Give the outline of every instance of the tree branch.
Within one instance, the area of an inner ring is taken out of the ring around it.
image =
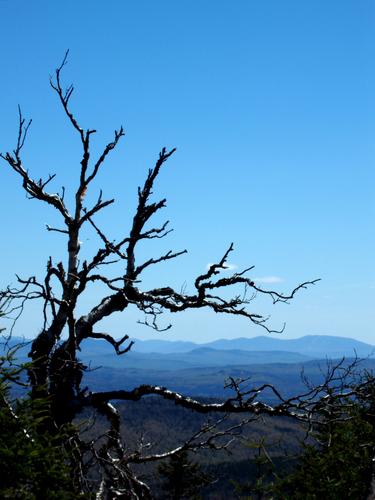
[[[85,337],[83,338],[91,338],[102,339],[106,341],[111,344],[114,348],[117,355],[121,355],[126,353],[130,351],[130,350],[134,344],[134,341],[130,341],[128,345],[123,349],[121,349],[122,344],[129,339],[128,335],[123,336],[120,340],[116,341],[111,335],[105,333],[91,332]]]

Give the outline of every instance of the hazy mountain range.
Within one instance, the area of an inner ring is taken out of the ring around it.
[[[262,336],[251,338],[223,339],[204,344],[197,344],[190,342],[155,340],[142,341],[136,340],[132,350],[122,357],[114,355],[112,347],[106,343],[89,340],[82,346],[82,356],[85,361],[91,360],[91,367],[101,365],[102,369],[85,372],[86,383],[93,388],[103,390],[126,388],[130,389],[142,384],[161,385],[186,394],[224,398],[231,394],[225,387],[225,381],[230,376],[248,380],[252,386],[259,386],[265,383],[274,384],[286,396],[302,392],[306,389],[301,372],[314,384],[321,383],[327,370],[327,360],[347,358],[346,364],[350,363],[349,358],[364,358],[358,368],[371,371],[375,369],[375,346],[349,338],[317,335],[290,340]],[[273,395],[265,393],[266,400],[272,402]]]
[[[344,357],[349,358],[357,357],[362,358],[374,357],[375,351],[375,346],[349,338],[324,335],[310,335],[295,339],[286,339],[263,336],[252,338],[223,339],[204,344],[183,341],[151,340],[140,340],[136,339],[131,351],[122,356],[117,356],[112,346],[103,340],[89,339],[84,341],[79,356],[84,362],[93,366],[105,366],[115,368],[128,368],[154,370],[177,370],[203,367],[250,366],[259,364],[284,363],[306,363],[313,360],[335,359]],[[26,347],[17,354],[23,358],[30,347]],[[17,343],[21,339],[13,338],[11,343]]]
[[[365,359],[360,365],[361,369],[375,370],[375,346],[349,338],[317,335],[292,340],[262,336],[251,338],[222,339],[205,344],[197,344],[190,342],[157,340],[136,341],[131,351],[121,356],[116,355],[112,346],[105,341],[90,339],[83,342],[79,357],[91,368],[102,367],[97,370],[88,370],[84,376],[85,382],[90,388],[96,390],[130,388],[146,383],[167,386],[172,389],[188,394],[215,397],[226,397],[228,393],[224,388],[227,377],[232,376],[251,380],[252,385],[261,385],[266,382],[276,385],[287,396],[303,390],[305,384],[301,378],[301,371],[315,384],[320,383],[327,369],[327,360],[356,357]],[[18,361],[25,360],[30,347],[30,343],[17,352]],[[8,345],[18,344],[22,339],[13,337]]]
[[[212,367],[277,363],[301,363],[318,359],[335,359],[345,357],[354,357],[365,358],[374,356],[375,350],[374,346],[349,338],[320,335],[303,336],[298,339],[277,339],[265,336],[260,336],[253,338],[223,339],[204,344],[180,341],[150,340],[143,341],[135,339],[135,343],[130,352],[123,357],[114,355],[112,346],[105,342],[89,339],[82,344],[82,359],[87,362],[113,367],[140,368],[171,370],[199,367]]]
[[[104,366],[97,370],[85,372],[84,376],[83,385],[87,385],[92,390],[114,390],[125,389],[130,390],[142,384],[160,385],[185,394],[197,396],[225,398],[230,395],[231,391],[225,388],[228,377],[247,380],[247,386],[258,387],[266,383],[274,385],[285,397],[304,392],[306,388],[302,374],[314,385],[322,383],[327,370],[327,362],[323,360],[313,360],[308,362],[298,363],[263,363],[231,366],[183,368],[173,370],[167,368],[163,369],[159,364],[156,370],[146,365],[141,368],[116,368]],[[358,367],[359,370],[375,371],[375,358],[363,360]],[[267,401],[272,402],[273,398],[272,393],[266,393]],[[344,365],[349,364],[349,359]]]
[[[148,340],[144,341],[135,339],[135,344],[133,350],[139,352],[154,352],[165,353],[188,352],[200,348],[209,348],[219,350],[271,351],[282,351],[297,352],[301,354],[314,357],[331,357],[352,356],[356,351],[359,356],[367,356],[375,351],[375,346],[350,338],[325,335],[308,335],[295,339],[291,339],[275,338],[267,336],[259,336],[252,338],[219,339],[212,342],[201,344],[183,341],[157,340]]]

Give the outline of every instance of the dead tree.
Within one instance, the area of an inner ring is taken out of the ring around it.
[[[115,201],[102,198],[102,191],[92,206],[86,206],[85,196],[113,149],[117,147],[124,134],[122,127],[115,131],[113,138],[95,160],[91,156],[90,145],[96,130],[83,128],[70,107],[74,86],[62,87],[61,74],[67,62],[67,53],[50,82],[58,98],[65,115],[81,142],[82,150],[73,206],[69,207],[64,198],[65,188],[59,194],[48,190],[54,175],[38,180],[32,177],[30,169],[22,162],[22,153],[32,120],[27,122],[19,109],[19,125],[16,145],[13,151],[1,154],[1,158],[22,180],[22,186],[28,196],[54,208],[61,218],[61,227],[47,227],[48,231],[61,233],[68,243],[65,262],[55,262],[52,256],[48,259],[45,276],[41,279],[34,276],[25,279],[18,276],[19,288],[9,288],[4,296],[21,310],[26,301],[39,299],[42,303],[42,328],[33,341],[29,355],[32,362],[29,372],[30,382],[34,396],[47,395],[51,403],[51,421],[54,427],[69,423],[84,407],[93,407],[106,416],[111,426],[105,446],[93,452],[105,472],[99,493],[105,495],[110,481],[112,489],[134,498],[147,496],[147,488],[130,472],[131,463],[158,459],[162,456],[147,456],[139,452],[129,454],[121,444],[119,414],[110,401],[119,400],[137,400],[148,394],[157,395],[199,412],[242,413],[249,419],[258,414],[279,415],[292,415],[301,405],[299,401],[285,400],[280,396],[280,404],[274,408],[257,400],[265,387],[245,392],[241,391],[237,382],[233,380],[234,397],[220,404],[205,404],[157,386],[140,386],[132,390],[93,393],[81,387],[81,381],[85,366],[79,361],[79,353],[84,339],[101,339],[111,344],[116,355],[123,355],[131,349],[133,343],[127,335],[117,341],[110,333],[99,330],[100,321],[113,313],[124,312],[131,304],[147,317],[144,323],[158,330],[158,316],[165,311],[176,313],[191,309],[209,309],[216,313],[240,316],[270,332],[266,318],[252,309],[253,300],[257,294],[269,297],[272,303],[287,302],[300,290],[314,283],[318,280],[301,283],[288,294],[259,287],[249,275],[253,267],[229,275],[221,273],[227,269],[227,260],[234,247],[231,243],[220,260],[194,279],[191,293],[180,292],[169,286],[149,289],[142,289],[142,273],[148,268],[181,256],[187,250],[173,251],[140,262],[137,256],[137,248],[142,241],[166,237],[170,231],[168,221],[159,226],[152,226],[152,217],[166,206],[166,200],[152,201],[152,193],[163,166],[176,150],[162,149],[153,168],[149,169],[143,186],[138,188],[138,201],[130,232],[113,240],[97,222],[95,216]],[[82,315],[77,315],[77,300],[86,292],[88,285],[97,283],[104,284],[108,291],[91,310]],[[98,248],[89,260],[80,261],[80,233],[87,224],[92,227],[98,238]],[[214,446],[217,430],[210,429],[210,438],[205,431],[203,441],[200,432],[190,442],[164,453],[163,457],[194,446]],[[122,272],[113,279],[108,271],[115,262],[122,263]],[[239,284],[244,287],[244,293],[227,298],[229,289],[237,290]],[[229,437],[235,429],[227,429]],[[67,332],[67,339],[63,339],[63,332]]]

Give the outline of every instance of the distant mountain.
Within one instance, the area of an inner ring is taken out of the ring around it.
[[[83,342],[79,358],[92,368],[103,367],[99,369],[85,372],[84,377],[90,388],[100,389],[131,388],[144,383],[163,385],[186,394],[219,397],[228,396],[228,390],[224,390],[225,380],[228,376],[250,379],[249,384],[257,386],[266,383],[273,383],[287,396],[304,389],[303,381],[300,376],[302,369],[313,384],[320,383],[327,367],[327,360],[344,357],[352,358],[356,349],[358,357],[366,358],[373,354],[374,346],[348,338],[325,336],[308,336],[293,340],[258,337],[251,339],[242,338],[230,340],[223,339],[203,345],[188,342],[154,341],[137,341],[133,349],[123,356],[116,356],[113,347],[105,341],[90,339]],[[361,362],[359,368],[375,371],[375,356]],[[17,351],[17,359],[21,361],[26,360],[27,352],[31,349],[29,344]],[[13,337],[8,346],[19,344],[22,339]],[[179,349],[190,349],[186,352],[178,352]],[[156,348],[166,352],[155,352]],[[272,399],[272,393],[266,396]]]
[[[314,359],[335,359],[344,357],[352,358],[356,355],[360,358],[374,357],[375,347],[371,345],[349,338],[320,335],[302,337],[298,339],[286,339],[263,336],[252,338],[223,339],[205,344],[196,344],[192,342],[155,340],[142,341],[137,339],[130,352],[123,356],[116,356],[113,347],[103,340],[87,339],[81,344],[81,351],[78,355],[81,360],[91,366],[106,366],[116,368],[128,368],[152,370],[178,370],[194,368],[203,368],[233,366],[251,366],[266,363],[304,363]],[[20,360],[25,359],[31,345],[27,345],[16,353]],[[9,344],[15,344],[22,339],[12,338]]]
[[[147,352],[166,353],[164,354],[173,353],[178,353],[189,352],[201,346],[193,342],[187,341],[182,341],[154,340],[150,340],[142,341],[144,340],[135,339],[135,344],[133,350],[139,352]]]
[[[84,374],[83,385],[87,385],[93,390],[112,390],[125,389],[129,390],[143,384],[148,384],[165,386],[172,390],[191,395],[198,396],[226,398],[230,396],[231,392],[225,388],[225,381],[230,376],[243,379],[248,379],[247,386],[258,387],[266,383],[272,384],[279,389],[285,398],[305,391],[306,387],[301,376],[302,370],[312,384],[316,385],[322,383],[327,367],[326,360],[314,360],[301,363],[272,363],[236,366],[183,368],[177,370],[144,368],[116,368],[104,367],[93,371],[89,371]],[[362,361],[359,368],[375,371],[375,358]],[[265,392],[267,401],[272,402],[274,397],[271,393]]]
[[[219,350],[206,347],[198,348],[188,352],[178,353],[173,352],[165,353],[131,351],[123,356],[117,356],[112,352],[104,352],[99,349],[94,353],[87,350],[83,348],[80,358],[86,363],[90,362],[94,365],[110,366],[115,368],[128,368],[160,370],[177,370],[202,367],[224,367],[230,365],[253,365],[266,362],[271,363],[297,363],[311,360],[313,358],[296,353],[284,351],[270,351],[264,352],[260,351],[256,352],[242,350]]]
[[[309,335],[296,339],[291,339],[275,338],[267,336],[261,336],[250,338],[221,339],[205,344],[195,344],[192,342],[188,342],[160,340],[149,340],[143,341],[135,339],[135,344],[132,350],[136,352],[148,353],[152,352],[163,353],[186,353],[195,349],[204,348],[208,348],[223,351],[223,350],[250,351],[254,352],[263,351],[284,351],[298,353],[305,356],[316,359],[348,357],[353,357],[356,353],[358,357],[365,357],[374,355],[375,351],[375,346],[350,338],[325,335]]]
[[[359,357],[365,357],[374,355],[375,351],[375,346],[351,338],[323,335],[310,335],[295,339],[290,339],[274,338],[266,336],[260,336],[253,338],[221,339],[207,344],[209,347],[221,350],[236,349],[253,351],[266,351],[271,350],[297,352],[315,358],[326,358],[352,357],[356,354]]]

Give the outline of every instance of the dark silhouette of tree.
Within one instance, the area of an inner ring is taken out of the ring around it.
[[[361,382],[356,383],[356,397],[349,396],[332,400],[330,406],[322,407],[320,412],[316,411],[316,417],[320,416],[320,422],[316,424],[314,432],[310,434],[310,443],[305,445],[303,453],[299,460],[296,470],[288,477],[276,481],[271,490],[275,498],[321,498],[332,499],[345,498],[355,500],[359,499],[374,498],[369,488],[371,483],[375,442],[375,382],[372,375],[367,374],[362,382],[362,392],[360,390]]]
[[[256,477],[244,482],[236,483],[235,488],[239,498],[310,499],[324,498],[330,500],[345,498],[352,500],[374,498],[372,485],[373,459],[375,448],[375,382],[373,374],[359,370],[359,359],[346,366],[342,363],[330,369],[337,372],[335,383],[341,385],[340,390],[332,390],[333,386],[327,387],[326,396],[320,399],[315,406],[312,424],[302,443],[302,451],[298,456],[288,457],[277,467],[262,441],[259,447],[259,454],[253,461],[259,466]]]
[[[63,87],[61,77],[67,58],[68,52],[50,82],[58,98],[67,119],[81,142],[82,151],[72,207],[65,199],[65,187],[59,192],[48,191],[55,174],[38,180],[33,177],[30,168],[22,162],[22,154],[31,124],[19,111],[19,125],[16,145],[13,151],[4,153],[0,156],[22,181],[22,187],[28,197],[53,208],[60,215],[61,227],[47,226],[47,230],[63,236],[67,242],[66,261],[56,261],[49,256],[44,277],[18,277],[18,287],[7,289],[1,296],[12,303],[12,307],[20,312],[28,301],[40,301],[42,324],[32,343],[29,355],[31,363],[28,371],[32,399],[49,399],[49,414],[43,423],[45,431],[53,435],[60,427],[71,423],[82,410],[92,408],[106,417],[110,426],[103,442],[84,443],[76,432],[69,439],[69,446],[75,449],[77,481],[82,491],[97,489],[98,498],[111,498],[119,494],[126,498],[147,498],[150,494],[148,487],[137,478],[132,469],[133,464],[155,461],[192,449],[226,447],[241,424],[223,428],[225,417],[217,424],[206,425],[187,441],[161,453],[148,454],[146,449],[128,450],[124,445],[120,431],[120,416],[112,402],[118,400],[136,401],[148,395],[156,395],[174,402],[178,405],[201,413],[244,414],[243,424],[261,415],[283,415],[308,421],[318,397],[327,385],[311,388],[303,395],[285,399],[276,388],[268,384],[253,388],[245,388],[241,380],[230,379],[228,387],[234,395],[221,403],[205,403],[158,386],[142,385],[130,390],[92,392],[80,384],[86,368],[78,357],[86,339],[101,339],[111,344],[116,355],[125,355],[131,348],[133,343],[126,334],[119,340],[100,329],[100,321],[115,313],[125,313],[130,306],[135,306],[145,317],[145,324],[159,331],[158,317],[165,311],[177,313],[191,309],[209,309],[216,313],[246,318],[249,322],[270,332],[266,317],[253,310],[253,299],[258,295],[267,297],[274,303],[291,301],[298,291],[318,281],[308,281],[300,284],[288,293],[262,288],[249,277],[252,267],[229,275],[221,273],[227,269],[228,256],[233,250],[232,243],[218,261],[210,266],[206,272],[195,277],[190,292],[179,291],[169,286],[148,289],[142,286],[142,273],[147,269],[183,255],[186,250],[168,252],[142,261],[138,256],[139,243],[166,237],[170,231],[168,221],[158,226],[152,224],[153,217],[166,206],[166,199],[152,200],[155,184],[165,164],[176,151],[162,149],[153,168],[149,168],[144,184],[138,188],[138,202],[129,233],[112,238],[97,221],[96,215],[113,203],[114,199],[104,199],[101,191],[93,205],[86,204],[86,195],[105,163],[125,133],[121,126],[96,159],[92,157],[91,144],[96,130],[82,128],[70,105],[74,86]],[[90,226],[98,238],[98,245],[92,256],[83,261],[80,257],[80,235],[86,226]],[[83,314],[78,312],[77,303],[88,288],[100,284],[98,296],[104,285],[107,291],[94,306]],[[100,471],[101,480],[88,486],[87,470],[94,462]],[[271,407],[262,396],[269,390],[279,402]],[[244,290],[239,294],[237,286],[242,286]],[[120,272],[114,275],[112,271],[120,268]]]
[[[71,473],[72,458],[69,453],[68,448],[61,445],[62,442],[68,443],[72,430],[64,427],[58,429],[52,434],[44,431],[44,421],[50,416],[49,400],[26,397],[16,399],[10,389],[16,385],[26,388],[24,375],[26,370],[25,364],[18,365],[15,360],[20,345],[12,348],[4,349],[4,355],[0,357],[0,462],[1,466],[0,483],[0,497],[4,499],[18,499],[32,500],[37,498],[60,499],[72,500],[78,498],[85,498],[74,483],[74,477]]]
[[[263,436],[259,441],[246,443],[246,447],[251,449],[256,453],[252,461],[251,461],[254,466],[254,473],[249,479],[244,482],[237,482],[232,480],[233,485],[236,493],[236,497],[243,499],[248,498],[252,500],[261,500],[269,495],[271,489],[270,480],[275,472],[275,465],[267,450],[268,444]]]
[[[188,452],[185,450],[171,456],[167,462],[160,464],[158,470],[160,475],[163,480],[162,487],[165,497],[172,500],[195,499],[201,498],[199,494],[202,488],[212,482],[212,478],[203,472],[200,464],[189,459]]]

